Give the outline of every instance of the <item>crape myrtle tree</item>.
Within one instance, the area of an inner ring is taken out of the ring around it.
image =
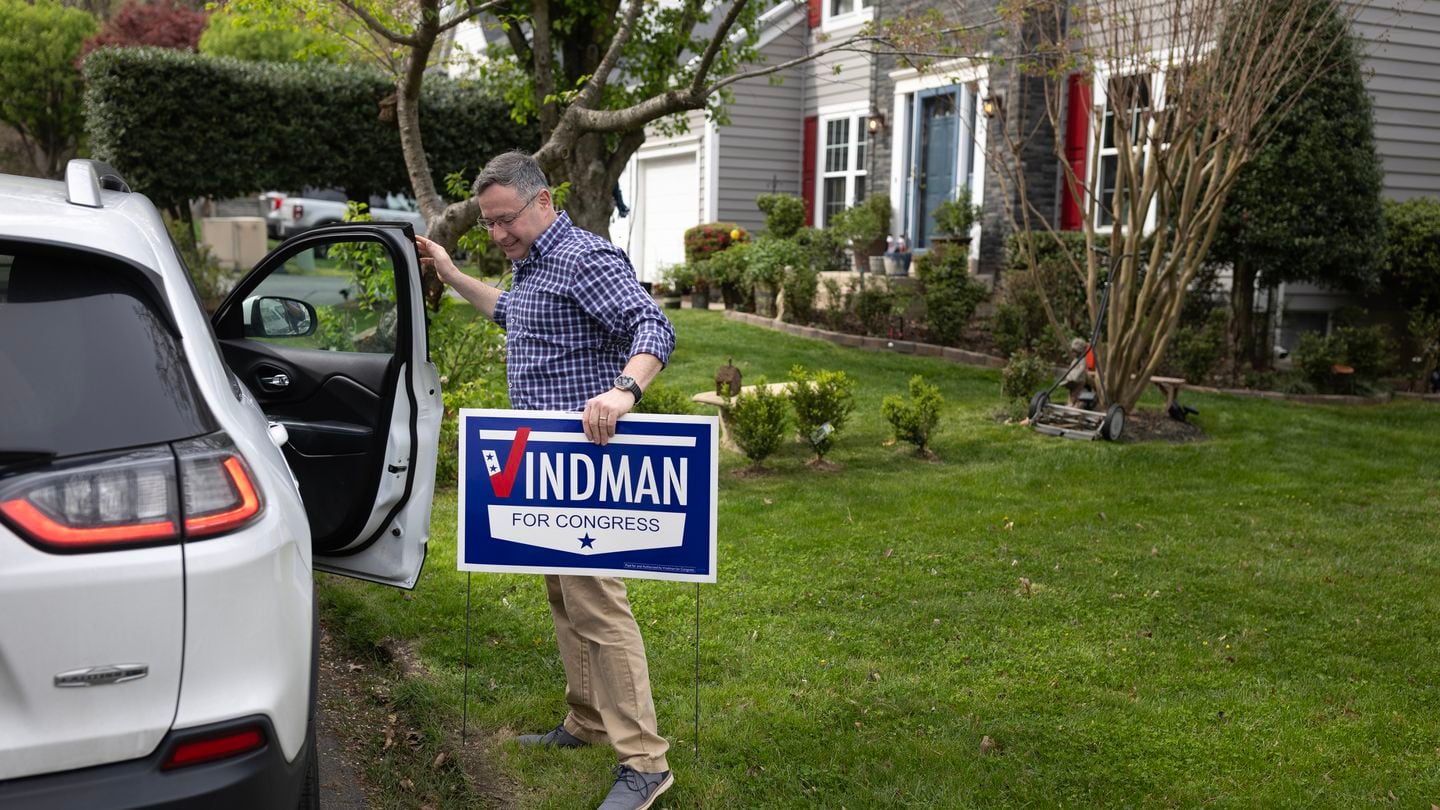
[[[1374,145],[1372,103],[1364,83],[1359,42],[1347,32],[1346,23],[1325,0],[1309,0],[1310,22],[1320,34],[1304,45],[1315,54],[1304,59],[1318,67],[1313,74],[1291,80],[1299,88],[1287,88],[1266,114],[1276,117],[1269,138],[1240,173],[1226,203],[1210,259],[1232,267],[1230,338],[1233,368],[1268,365],[1263,319],[1256,323],[1256,289],[1303,281],[1362,293],[1375,285],[1385,245],[1381,197],[1383,170]],[[1286,97],[1294,95],[1294,103],[1284,110]]]
[[[475,198],[447,204],[428,167],[423,137],[423,111],[417,102],[428,71],[436,61],[443,34],[483,14],[502,28],[508,48],[497,48],[480,69],[481,80],[503,88],[517,118],[539,120],[542,144],[534,155],[555,185],[569,184],[565,207],[579,226],[607,236],[614,185],[630,157],[644,143],[646,124],[683,129],[682,114],[697,109],[721,116],[728,87],[744,79],[768,75],[838,49],[900,48],[911,39],[958,34],[934,24],[937,15],[923,15],[884,37],[869,27],[856,36],[831,42],[798,59],[773,63],[759,62],[756,49],[759,15],[776,4],[768,0],[681,0],[671,3],[623,0],[466,0],[453,6],[431,0],[231,0],[243,8],[297,7],[308,21],[334,27],[359,19],[371,35],[396,78],[395,111],[412,190],[429,224],[429,237],[450,248],[473,226],[480,212]]]
[[[1133,408],[1159,366],[1178,325],[1188,289],[1206,263],[1227,200],[1240,175],[1340,44],[1343,27],[1313,25],[1314,14],[1334,14],[1347,21],[1354,9],[1338,0],[1295,3],[1290,0],[1094,0],[1077,5],[1065,0],[1018,0],[1003,7],[1012,57],[994,66],[1009,73],[1012,94],[1038,93],[1039,122],[1010,120],[1031,98],[1007,99],[990,127],[991,163],[1006,196],[1022,262],[1034,272],[1039,249],[1058,245],[1085,291],[1091,321],[1099,317],[1102,299],[1106,300],[1105,325],[1096,345],[1101,403]],[[1023,182],[1027,162],[1038,160],[1059,166],[1062,193],[1077,201],[1086,248],[1077,255],[1065,251],[1052,219],[1044,214],[1039,192]],[[1088,171],[1081,177],[1065,153],[1066,89],[1077,72],[1104,91],[1089,111]],[[1030,146],[1043,126],[1052,149],[1038,156]]]

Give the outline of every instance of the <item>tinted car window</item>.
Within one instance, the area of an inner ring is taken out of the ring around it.
[[[0,451],[31,450],[66,455],[165,442],[211,432],[217,428],[194,385],[179,341],[168,322],[155,311],[153,300],[138,280],[139,271],[120,262],[80,251],[36,249],[0,242],[0,414]]]

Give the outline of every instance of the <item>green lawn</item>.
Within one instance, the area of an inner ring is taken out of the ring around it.
[[[739,456],[722,460],[718,584],[700,587],[700,748],[694,755],[696,586],[632,579],[631,598],[647,641],[657,705],[678,780],[664,807],[990,807],[1003,806],[1422,807],[1440,802],[1440,407],[1418,403],[1337,409],[1187,393],[1210,440],[1189,445],[1068,442],[997,422],[999,374],[921,358],[845,349],[724,321],[717,313],[673,312],[680,346],[662,380],[695,391],[709,389],[715,369],[732,356],[748,381],[782,379],[791,363],[846,371],[859,380],[855,421],[831,455],[841,472],[812,472],[800,444],[786,444],[766,477],[735,477]],[[395,699],[421,722],[459,728],[466,577],[454,570],[455,500],[452,489],[436,497],[429,562],[415,594],[326,577],[323,591],[328,617],[360,648],[388,635],[412,640],[437,678]],[[550,728],[563,714],[563,678],[539,577],[474,575],[470,725],[488,736]],[[597,804],[607,788],[611,751],[532,752],[500,742],[493,757],[519,787],[522,807],[571,808]],[[887,443],[879,402],[918,372],[940,387],[947,401],[932,463]],[[458,803],[450,794],[388,790],[397,806]]]

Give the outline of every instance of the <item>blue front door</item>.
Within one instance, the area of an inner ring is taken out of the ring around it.
[[[913,140],[911,152],[915,160],[909,197],[912,207],[910,221],[914,247],[927,247],[935,228],[934,211],[942,203],[953,198],[958,187],[969,182],[973,157],[975,114],[974,93],[962,85],[917,93],[913,109]]]

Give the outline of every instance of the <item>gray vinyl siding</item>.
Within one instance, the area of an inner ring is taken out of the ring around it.
[[[706,116],[704,110],[692,110],[682,114],[688,125],[688,131],[667,136],[661,134],[654,122],[646,127],[647,137],[638,154],[642,156],[653,151],[664,149],[672,145],[693,144],[699,165],[696,193],[696,210],[703,212],[706,195],[705,151],[706,147],[704,136],[706,124]]]
[[[754,202],[759,194],[775,191],[799,195],[801,191],[804,87],[802,67],[796,67],[778,74],[783,80],[777,86],[766,77],[739,82],[733,86],[735,102],[728,108],[730,124],[719,128],[716,140],[718,156],[716,220],[736,223],[754,232],[763,226],[763,217]],[[803,16],[797,15],[797,22],[762,49],[768,64],[776,64],[805,55],[806,25]]]
[[[1400,201],[1419,196],[1440,196],[1440,4],[1431,0],[1376,0],[1374,5],[1360,9],[1352,27],[1366,54],[1365,67],[1370,73],[1367,84],[1374,102],[1376,148],[1385,168],[1383,195]]]
[[[867,103],[870,99],[872,80],[872,56],[847,51],[823,54],[809,64],[805,89],[805,116],[816,115],[818,110],[835,105]],[[862,27],[858,24],[851,27],[824,30],[825,41],[817,41],[820,31],[812,32],[811,49],[817,51],[858,33]]]

